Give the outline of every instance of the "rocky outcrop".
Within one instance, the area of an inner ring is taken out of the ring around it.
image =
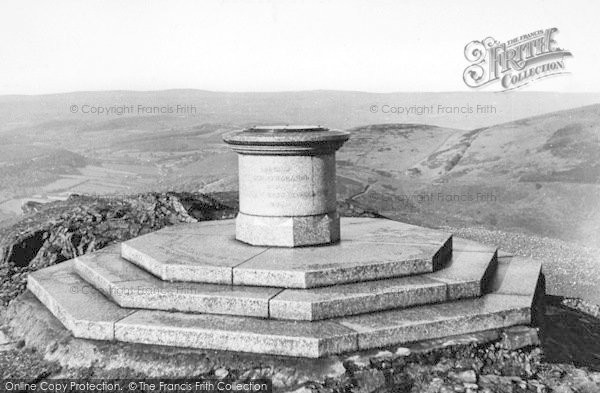
[[[157,230],[165,226],[181,223],[234,217],[237,207],[236,196],[226,193],[208,195],[204,194],[178,193],[149,193],[129,196],[91,196],[73,195],[65,201],[59,201],[35,206],[33,211],[16,224],[0,231],[0,302],[4,305],[25,289],[26,273],[100,249],[110,244],[122,241]]]

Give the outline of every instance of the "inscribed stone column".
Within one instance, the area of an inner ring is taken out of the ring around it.
[[[319,127],[307,126],[272,126],[270,127],[256,127],[227,134],[224,139],[238,155],[239,175],[239,197],[240,211],[236,219],[236,239],[253,245],[290,247],[326,244],[337,242],[340,236],[339,217],[336,210],[335,163],[335,153],[349,137],[348,133]]]

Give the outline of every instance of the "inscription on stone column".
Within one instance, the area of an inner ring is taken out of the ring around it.
[[[246,214],[269,215],[307,215],[320,214],[327,211],[326,191],[328,174],[327,167],[324,158],[306,156],[294,157],[262,157],[258,161],[255,156],[241,156],[240,161],[240,210]]]

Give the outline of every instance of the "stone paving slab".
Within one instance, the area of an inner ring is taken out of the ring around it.
[[[74,263],[72,260],[31,273],[28,277],[28,288],[52,313],[62,323],[77,337],[102,340],[114,340],[114,323],[119,320],[131,314],[134,310],[123,309],[111,302],[72,271]]]
[[[267,318],[269,314],[269,300],[282,290],[278,288],[256,287],[163,281],[125,260],[117,254],[94,253],[75,259],[75,270],[83,278],[122,307],[203,313],[222,314],[262,317]]]
[[[451,252],[451,236],[445,243],[436,245],[428,244],[416,244],[412,245],[388,243],[360,242],[345,240],[331,246],[290,249],[273,248],[234,268],[232,282],[236,285],[261,285],[291,288],[312,288],[346,283],[367,281],[432,272],[435,265],[444,265],[439,261],[449,259]]]
[[[541,261],[525,257],[513,256],[515,257],[505,257],[499,258],[498,263],[497,271],[490,283],[490,291],[500,294],[513,295],[520,295],[527,296],[531,299],[535,294],[531,289],[536,287],[541,276],[542,270],[542,265]]]
[[[264,252],[266,248],[247,245],[234,239],[233,226],[228,222],[215,221],[205,222],[161,230],[123,242],[121,250],[123,258],[134,263],[164,280],[232,284],[232,268]],[[232,230],[230,234],[225,235],[221,232]]]
[[[129,342],[187,347],[246,352],[265,353],[277,355],[298,356],[315,358],[331,354],[357,350],[356,332],[336,323],[326,321],[301,323],[251,318],[202,314],[198,315],[155,311],[139,311],[129,317],[118,322],[115,327],[115,335],[117,340]]]
[[[451,260],[443,269],[427,274],[427,277],[444,282],[447,286],[447,300],[456,300],[464,298],[481,296],[489,289],[491,280],[494,275],[497,268],[498,260],[496,251],[488,252],[454,251]]]
[[[481,296],[496,268],[496,253],[459,252],[454,254],[448,266],[436,272],[421,275],[309,289],[286,289],[270,301],[270,318],[283,319],[316,320],[396,308],[404,308],[417,305],[436,303],[452,300]]]
[[[358,340],[359,349],[367,349],[392,345],[402,342],[410,342],[425,339],[430,339],[522,324],[529,324],[531,320],[531,302],[527,296],[489,294],[480,298],[457,301],[433,305],[427,305],[401,310],[386,311],[361,315],[333,320],[359,333]]]
[[[371,218],[349,217],[347,218],[342,218],[341,234],[344,239],[353,241],[364,242],[407,244],[443,244],[452,235],[450,233],[387,219],[377,218]]]
[[[202,222],[171,227],[127,241],[122,244],[122,257],[132,262],[164,280],[292,288],[308,288],[418,274],[434,271],[444,266],[452,254],[452,236],[447,233],[420,228],[385,219],[348,219],[343,218],[342,229],[349,222],[349,238],[336,244],[321,247],[280,248],[274,247],[268,248],[250,246],[233,239],[234,227],[232,220]],[[358,235],[361,229],[374,232],[372,236],[363,239]],[[361,225],[360,220],[367,220]]]
[[[276,319],[315,320],[357,314],[393,308],[407,307],[419,304],[443,302],[446,298],[446,285],[441,282],[419,276],[415,276],[333,286],[310,289],[286,289],[270,301],[270,317]]]

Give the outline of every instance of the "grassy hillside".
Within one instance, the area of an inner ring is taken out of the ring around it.
[[[354,197],[360,202],[397,218],[435,225],[481,226],[493,229],[518,230],[574,241],[599,244],[600,236],[600,104],[469,131],[417,127],[407,130],[407,125],[387,125],[364,127],[353,130],[369,155],[369,164],[365,166],[359,156],[344,159],[340,172],[344,178],[341,183],[353,184],[353,189],[366,191]],[[412,141],[398,138],[395,146],[403,157],[394,160],[374,147],[380,144],[378,133],[394,134],[409,131],[424,137],[421,151],[412,147]],[[352,152],[352,145],[341,156]],[[412,165],[408,165],[410,157],[416,159]],[[427,147],[431,152],[422,157]],[[341,187],[344,194],[348,187]]]

